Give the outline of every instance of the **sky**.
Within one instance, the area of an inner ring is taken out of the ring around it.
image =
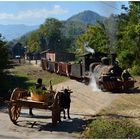
[[[90,10],[95,12],[102,16],[109,17],[112,13],[116,14],[120,14],[121,12],[125,12],[121,9],[121,5],[125,5],[128,6],[128,2],[126,1],[0,1],[0,24],[6,24],[4,25],[11,24],[17,24],[36,25],[43,24],[45,20],[45,19],[53,17],[54,18],[56,18],[60,20],[67,20],[68,18],[85,10]]]

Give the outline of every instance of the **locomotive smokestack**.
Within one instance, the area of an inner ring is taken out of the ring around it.
[[[114,52],[112,52],[111,55],[111,64],[114,65],[115,65],[117,54]]]

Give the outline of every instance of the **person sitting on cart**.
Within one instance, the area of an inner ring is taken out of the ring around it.
[[[40,77],[38,80],[37,78],[37,83],[35,83],[35,85],[36,89],[42,88],[40,89],[44,90],[48,90],[47,89],[42,83],[42,79]]]
[[[40,78],[36,80],[38,81],[35,83],[35,88],[38,89],[47,90],[47,89],[42,83],[42,79]],[[33,114],[32,109],[34,108],[29,108],[29,116],[31,116],[32,118]]]

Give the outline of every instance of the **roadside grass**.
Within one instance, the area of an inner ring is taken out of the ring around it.
[[[140,138],[140,128],[135,126],[135,125],[131,124],[133,123],[123,118],[122,119],[112,118],[98,118],[94,120],[88,125],[88,127],[84,133],[84,136],[87,138],[92,138],[99,139],[97,138],[104,139],[123,139],[127,138],[138,139]]]
[[[28,89],[35,84],[38,78],[42,78],[43,80],[43,84],[47,87],[49,87],[49,81],[52,80],[52,85],[54,85],[67,80],[68,79],[67,77],[58,75],[54,73],[50,73],[41,69],[41,67],[34,66],[31,64],[23,64],[21,65],[16,65],[13,67],[7,70],[6,70],[4,74],[0,76],[1,85],[0,88],[0,97],[9,98],[10,95],[9,95],[8,91],[17,87],[24,88],[24,89]]]
[[[43,80],[43,84],[48,87],[49,85],[50,80],[52,81],[52,85],[53,83],[54,85],[67,80],[68,79],[67,77],[58,75],[54,73],[51,73],[47,71],[42,70],[40,66],[38,69],[38,67],[28,64],[26,65],[15,67],[15,69],[12,69],[11,72],[18,77],[22,77],[27,78],[27,79],[26,83],[30,85],[30,84],[33,85],[35,84],[38,78],[42,78]],[[27,88],[29,87],[28,85]]]
[[[135,92],[137,93],[123,93],[119,95],[119,98],[118,98],[114,101],[112,103],[109,107],[105,108],[102,110],[96,115],[92,117],[91,121],[90,121],[82,134],[83,137],[86,138],[98,138],[102,139],[109,138],[107,139],[120,138],[118,139],[128,138],[139,139],[140,137],[140,89],[139,89]],[[136,77],[135,79],[137,80],[136,86],[139,86],[140,88],[140,77]]]

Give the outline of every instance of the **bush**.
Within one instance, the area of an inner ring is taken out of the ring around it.
[[[138,65],[134,65],[131,70],[130,73],[134,75],[140,75],[140,65],[136,64]]]
[[[110,139],[115,138],[119,139],[130,138],[128,139],[133,138],[140,138],[140,128],[138,128],[132,125],[129,121],[122,119],[96,119],[98,120],[93,120],[89,125],[87,129],[85,130],[84,135],[87,138],[95,138],[106,139],[104,138]]]
[[[121,51],[118,55],[118,58],[121,66],[124,70],[125,69],[132,66],[133,63],[135,59],[133,52],[127,51],[129,50],[123,50],[125,51]]]

